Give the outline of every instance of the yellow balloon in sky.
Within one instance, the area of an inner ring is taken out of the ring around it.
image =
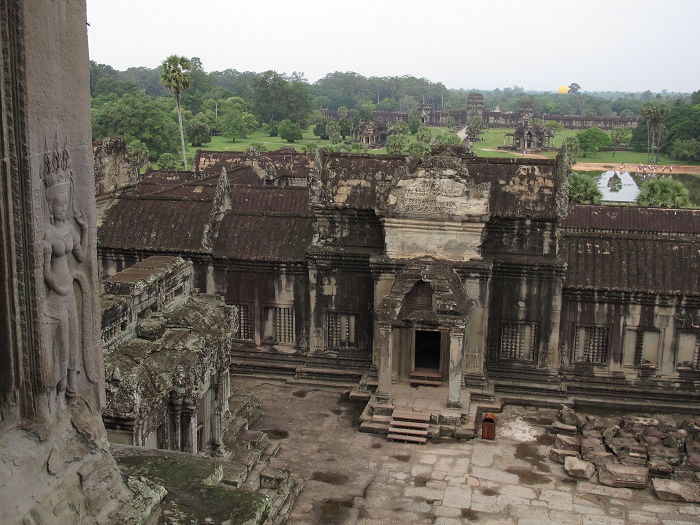
[[[568,94],[570,90],[571,89],[567,86],[562,86],[558,89],[558,93],[561,94]]]

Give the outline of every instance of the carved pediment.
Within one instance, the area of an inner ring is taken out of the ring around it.
[[[488,219],[490,183],[475,183],[470,177],[467,169],[458,157],[427,157],[414,167],[406,166],[395,180],[378,195],[377,211],[380,216],[402,218],[466,220],[483,222]]]

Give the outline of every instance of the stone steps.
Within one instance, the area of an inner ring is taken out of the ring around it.
[[[427,441],[430,424],[431,414],[427,413],[394,409],[389,425],[387,439],[394,440],[423,444]]]

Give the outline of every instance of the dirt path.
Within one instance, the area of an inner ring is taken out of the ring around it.
[[[577,162],[571,167],[575,171],[606,171],[619,168],[619,164],[603,163],[597,163]],[[684,166],[673,166],[673,173],[678,173],[691,174],[700,176],[700,166],[692,165],[688,165]],[[629,171],[636,172],[637,166],[626,164],[623,171]],[[657,170],[657,175],[669,174],[668,167],[664,173],[661,172],[660,166]]]

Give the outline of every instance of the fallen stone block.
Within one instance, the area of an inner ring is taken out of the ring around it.
[[[679,481],[654,478],[652,482],[653,489],[658,498],[664,501],[682,502],[689,503],[696,503],[700,502],[700,484],[692,482],[683,482]]]
[[[649,459],[657,459],[666,461],[669,465],[676,466],[681,464],[683,457],[681,453],[677,449],[669,447],[659,446],[649,447],[648,451]]]
[[[613,453],[607,452],[594,452],[589,454],[587,458],[583,458],[592,463],[597,467],[615,463],[615,457]]]
[[[582,459],[589,461],[591,455],[597,453],[603,453],[607,451],[603,442],[600,438],[584,437],[581,441],[580,450]]]
[[[550,450],[549,456],[551,460],[557,463],[564,464],[567,457],[573,457],[578,458],[578,452],[571,450],[564,450],[555,448]]]
[[[617,437],[615,438],[605,439],[605,444],[611,449],[613,453],[619,457],[622,451],[637,448],[639,444],[634,438],[624,437]]]
[[[646,466],[647,460],[647,456],[646,449],[637,447],[637,448],[624,449],[620,451],[618,458],[620,462],[625,465],[629,465]]]
[[[561,409],[559,410],[557,414],[560,419],[564,424],[572,426],[577,426],[578,420],[576,412],[572,408],[562,405]]]
[[[580,479],[589,479],[595,472],[595,467],[591,462],[585,461],[572,457],[567,457],[565,460],[564,467],[569,476]]]
[[[645,440],[646,443],[649,448],[657,446],[664,446],[661,438],[654,436],[647,436],[646,435]]]
[[[654,418],[628,415],[623,417],[623,426],[626,428],[640,428],[659,427],[659,420]]]
[[[700,453],[690,453],[686,458],[684,464],[685,468],[694,472],[700,472]]]
[[[669,479],[673,472],[673,467],[664,460],[660,459],[650,459],[647,464],[649,471],[650,476],[656,478],[664,478]]]
[[[602,430],[601,432],[601,436],[605,439],[609,439],[617,437],[620,431],[620,427],[616,425],[614,426],[608,427]]]
[[[599,470],[599,482],[604,485],[617,487],[641,489],[645,487],[648,479],[648,468],[639,466],[631,466],[616,464],[602,466]]]
[[[700,436],[700,422],[691,420],[688,420],[683,422],[679,427],[687,431],[689,435],[696,436]]]
[[[264,488],[275,489],[279,488],[289,477],[289,472],[273,467],[267,467],[260,473],[260,486]]]
[[[668,447],[674,447],[678,450],[685,450],[685,445],[688,435],[687,431],[682,429],[675,432],[673,432],[664,439],[663,440],[664,445]]]
[[[579,451],[581,444],[581,439],[576,436],[570,436],[561,434],[556,436],[555,441],[555,448],[564,450],[568,450]]]
[[[700,440],[696,439],[690,439],[686,441],[686,451],[688,454],[693,453],[700,453]]]
[[[671,479],[678,481],[684,481],[691,482],[695,480],[695,472],[686,468],[685,469],[685,465],[681,465],[683,466],[676,467],[671,475]]]
[[[578,430],[576,426],[566,424],[556,421],[549,426],[549,431],[554,434],[560,434],[572,436],[576,436]]]

